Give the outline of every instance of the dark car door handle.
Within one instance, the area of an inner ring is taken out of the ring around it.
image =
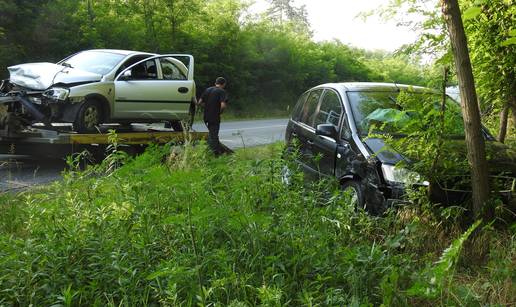
[[[308,139],[307,144],[311,146],[314,145],[314,142],[310,140],[309,141]]]
[[[189,89],[185,87],[180,87],[178,90],[178,92],[183,93],[188,93]]]

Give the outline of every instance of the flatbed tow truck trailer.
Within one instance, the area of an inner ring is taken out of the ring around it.
[[[7,95],[0,95],[0,154],[15,155],[27,155],[43,157],[61,157],[86,150],[96,156],[102,157],[110,143],[109,126],[102,126],[98,133],[90,134],[76,133],[61,126],[46,122],[46,117],[29,102],[26,93],[19,92]],[[183,143],[187,141],[195,142],[207,138],[207,132],[179,132],[172,129],[158,128],[146,125],[134,124],[123,130],[116,128],[116,140],[121,149],[133,153],[142,152],[149,144]],[[38,124],[29,123],[9,112],[2,113],[1,107],[15,101],[19,102],[36,120],[43,122]]]
[[[84,134],[34,128],[31,128],[14,134],[10,132],[8,136],[0,130],[0,154],[13,155],[26,155],[46,157],[61,157],[72,154],[85,151],[86,150],[95,156],[104,156],[107,146],[111,145],[110,133]],[[116,132],[116,141],[120,148],[131,153],[140,153],[149,145],[153,144],[182,143],[186,141],[194,142],[207,139],[207,132],[179,132],[168,129],[155,129],[142,126],[140,129],[131,131],[120,131]]]

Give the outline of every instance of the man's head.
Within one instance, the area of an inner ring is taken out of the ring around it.
[[[218,77],[215,82],[215,85],[219,87],[224,88],[226,86],[226,82],[225,78],[221,77]]]

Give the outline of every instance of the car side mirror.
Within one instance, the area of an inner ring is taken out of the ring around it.
[[[335,140],[338,138],[338,133],[336,127],[332,124],[321,124],[317,126],[316,131],[316,135],[323,136],[331,138]]]
[[[122,75],[120,79],[125,81],[126,80],[130,80],[132,77],[132,72],[130,69],[125,71],[124,72]]]

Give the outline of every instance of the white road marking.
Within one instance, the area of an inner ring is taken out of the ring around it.
[[[237,131],[254,130],[265,129],[274,128],[285,127],[288,125],[284,124],[286,125],[277,125],[271,126],[255,127],[235,129],[222,129],[219,131]]]

